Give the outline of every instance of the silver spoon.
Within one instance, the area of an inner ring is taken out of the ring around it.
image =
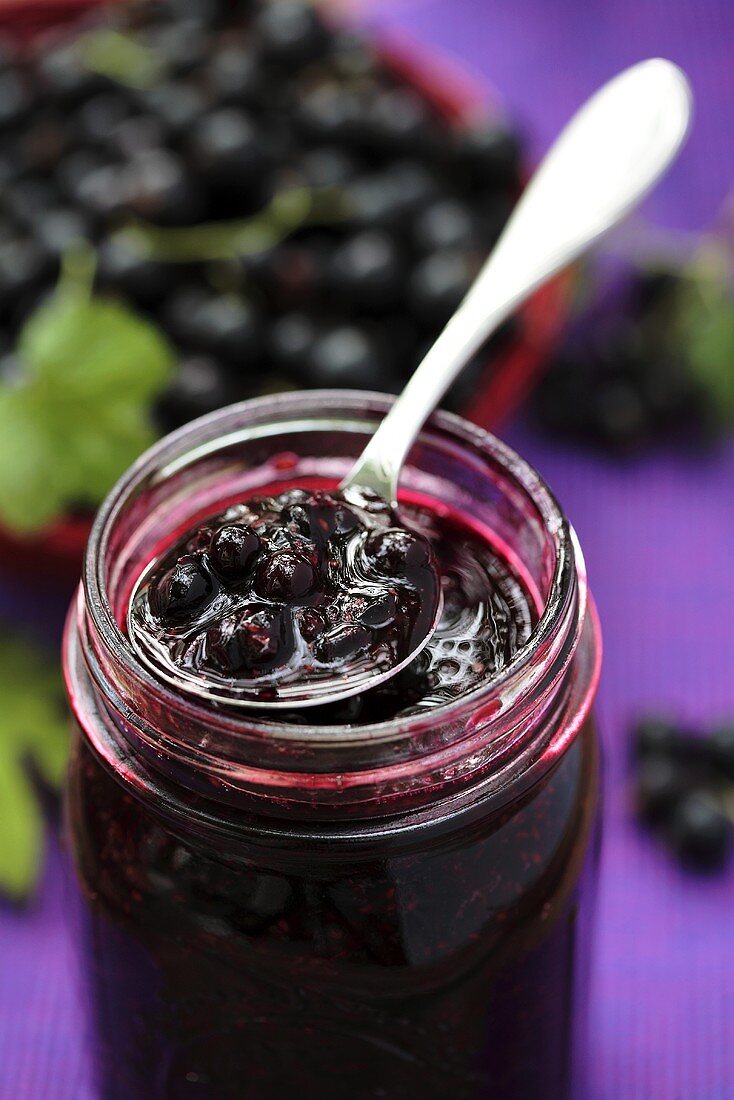
[[[400,469],[420,429],[458,374],[490,335],[535,289],[579,256],[590,245],[628,214],[644,197],[670,165],[685,139],[691,118],[692,98],[688,80],[678,67],[664,59],[651,59],[632,66],[607,83],[584,104],[560,135],[533,176],[475,282],[340,486],[343,491],[372,490],[387,501],[396,502]],[[382,670],[342,665],[332,678],[273,685],[273,694],[265,700],[244,682],[218,687],[169,664],[162,652],[151,651],[148,640],[137,638],[134,623],[129,619],[130,635],[141,657],[164,679],[201,697],[264,709],[309,706],[337,701],[385,681],[411,661],[430,639],[440,614],[439,606],[430,632],[402,662]],[[136,585],[137,593],[155,562]]]
[[[629,67],[602,87],[577,112],[554,143],[533,176],[495,246],[459,308],[429,350],[340,488],[368,487],[389,501],[396,500],[400,469],[420,429],[458,374],[491,334],[531,292],[570,263],[623,218],[643,199],[673,161],[688,131],[692,110],[692,94],[686,77],[676,65],[663,59],[651,59]]]

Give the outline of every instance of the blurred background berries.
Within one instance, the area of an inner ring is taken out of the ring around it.
[[[287,388],[340,387],[398,391],[466,291],[522,190],[519,136],[499,117],[452,121],[380,56],[368,39],[327,21],[321,10],[302,0],[217,2],[142,0],[95,10],[71,29],[47,33],[26,47],[3,44],[0,57],[0,315],[10,359],[0,377],[0,406],[10,387],[30,386],[39,366],[26,353],[25,327],[54,292],[64,260],[83,246],[94,265],[89,304],[112,299],[160,333],[171,347],[171,369],[134,415],[147,421],[150,438],[233,401]],[[19,531],[53,519],[53,510],[38,508],[24,525],[0,483],[0,522]],[[447,400],[455,408],[467,394],[466,380]],[[57,514],[74,506],[69,494],[58,493]],[[122,453],[106,466],[122,473]],[[104,376],[107,364],[98,360],[89,369]],[[79,501],[92,509],[98,498]],[[35,403],[27,415],[41,417]]]
[[[637,248],[634,258],[585,265],[578,280],[580,304],[563,346],[549,364],[533,403],[539,424],[553,437],[618,456],[628,456],[648,448],[672,443],[690,451],[712,446],[734,427],[734,258],[723,235],[690,239],[682,255],[675,254],[676,238],[671,239],[669,256],[655,259],[662,234],[658,234],[648,257]]]
[[[734,723],[724,724],[704,734],[690,732],[668,718],[652,716],[641,719],[631,733],[634,765],[634,795],[637,814],[642,824],[656,834],[683,866],[701,872],[710,872],[722,869],[730,859],[734,837]]]

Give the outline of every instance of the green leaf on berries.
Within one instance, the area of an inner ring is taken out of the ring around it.
[[[62,679],[58,663],[37,647],[18,637],[0,633],[0,784],[0,890],[19,900],[30,892],[36,882],[41,864],[43,845],[43,814],[31,776],[32,770],[52,788],[57,789],[62,781],[68,753],[69,733]]]
[[[93,297],[63,281],[57,293],[31,317],[19,335],[18,348],[24,375],[12,385],[0,385],[0,522],[20,533],[32,533],[60,516],[71,504],[97,505],[114,482],[155,438],[150,412],[156,396],[163,391],[173,369],[174,353],[161,332],[121,303]]]

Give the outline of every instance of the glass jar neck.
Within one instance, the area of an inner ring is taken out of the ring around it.
[[[553,496],[531,468],[491,436],[447,413],[434,416],[408,458],[402,482],[406,492],[439,508],[457,509],[493,535],[524,579],[538,606],[539,619],[529,641],[497,676],[452,704],[368,726],[313,726],[261,721],[180,695],[152,677],[138,661],[121,627],[130,590],[144,565],[196,520],[217,511],[222,502],[295,483],[336,484],[363,446],[390,400],[374,394],[313,393],[251,401],[198,421],[153,447],[115,488],[100,512],[89,543],[83,586],[67,632],[66,665],[71,695],[83,728],[113,769],[126,759],[129,781],[135,783],[135,760],[205,798],[272,816],[379,817],[439,802],[473,800],[531,781],[570,744],[588,712],[598,673],[598,642],[594,615],[589,613],[583,560],[574,537]]]

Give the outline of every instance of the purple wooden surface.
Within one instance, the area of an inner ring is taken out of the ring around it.
[[[628,811],[624,736],[629,717],[640,709],[663,703],[695,723],[734,713],[734,634],[729,625],[734,602],[734,445],[710,459],[660,453],[635,463],[617,464],[542,443],[528,426],[516,425],[507,436],[549,479],[579,531],[604,627],[607,654],[598,710],[607,756],[606,836],[603,862],[592,1018],[593,1079],[588,1100],[728,1100],[734,1096],[734,939],[729,930],[734,901],[734,872],[708,881],[686,877],[633,825]],[[697,129],[681,162],[648,206],[649,213],[667,224],[692,227],[711,223],[732,179],[734,92],[734,5],[728,0],[558,0],[448,0],[395,4],[382,0],[376,17],[455,53],[494,80],[540,150],[580,99],[621,66],[653,53],[670,56],[688,69],[697,95]],[[27,914],[0,907],[0,1100],[93,1100],[82,1057],[82,1024],[74,1000],[58,857],[52,852],[40,899]],[[19,592],[0,587],[0,609],[10,618],[26,613]],[[42,626],[49,609],[42,595],[33,607],[33,622]]]

